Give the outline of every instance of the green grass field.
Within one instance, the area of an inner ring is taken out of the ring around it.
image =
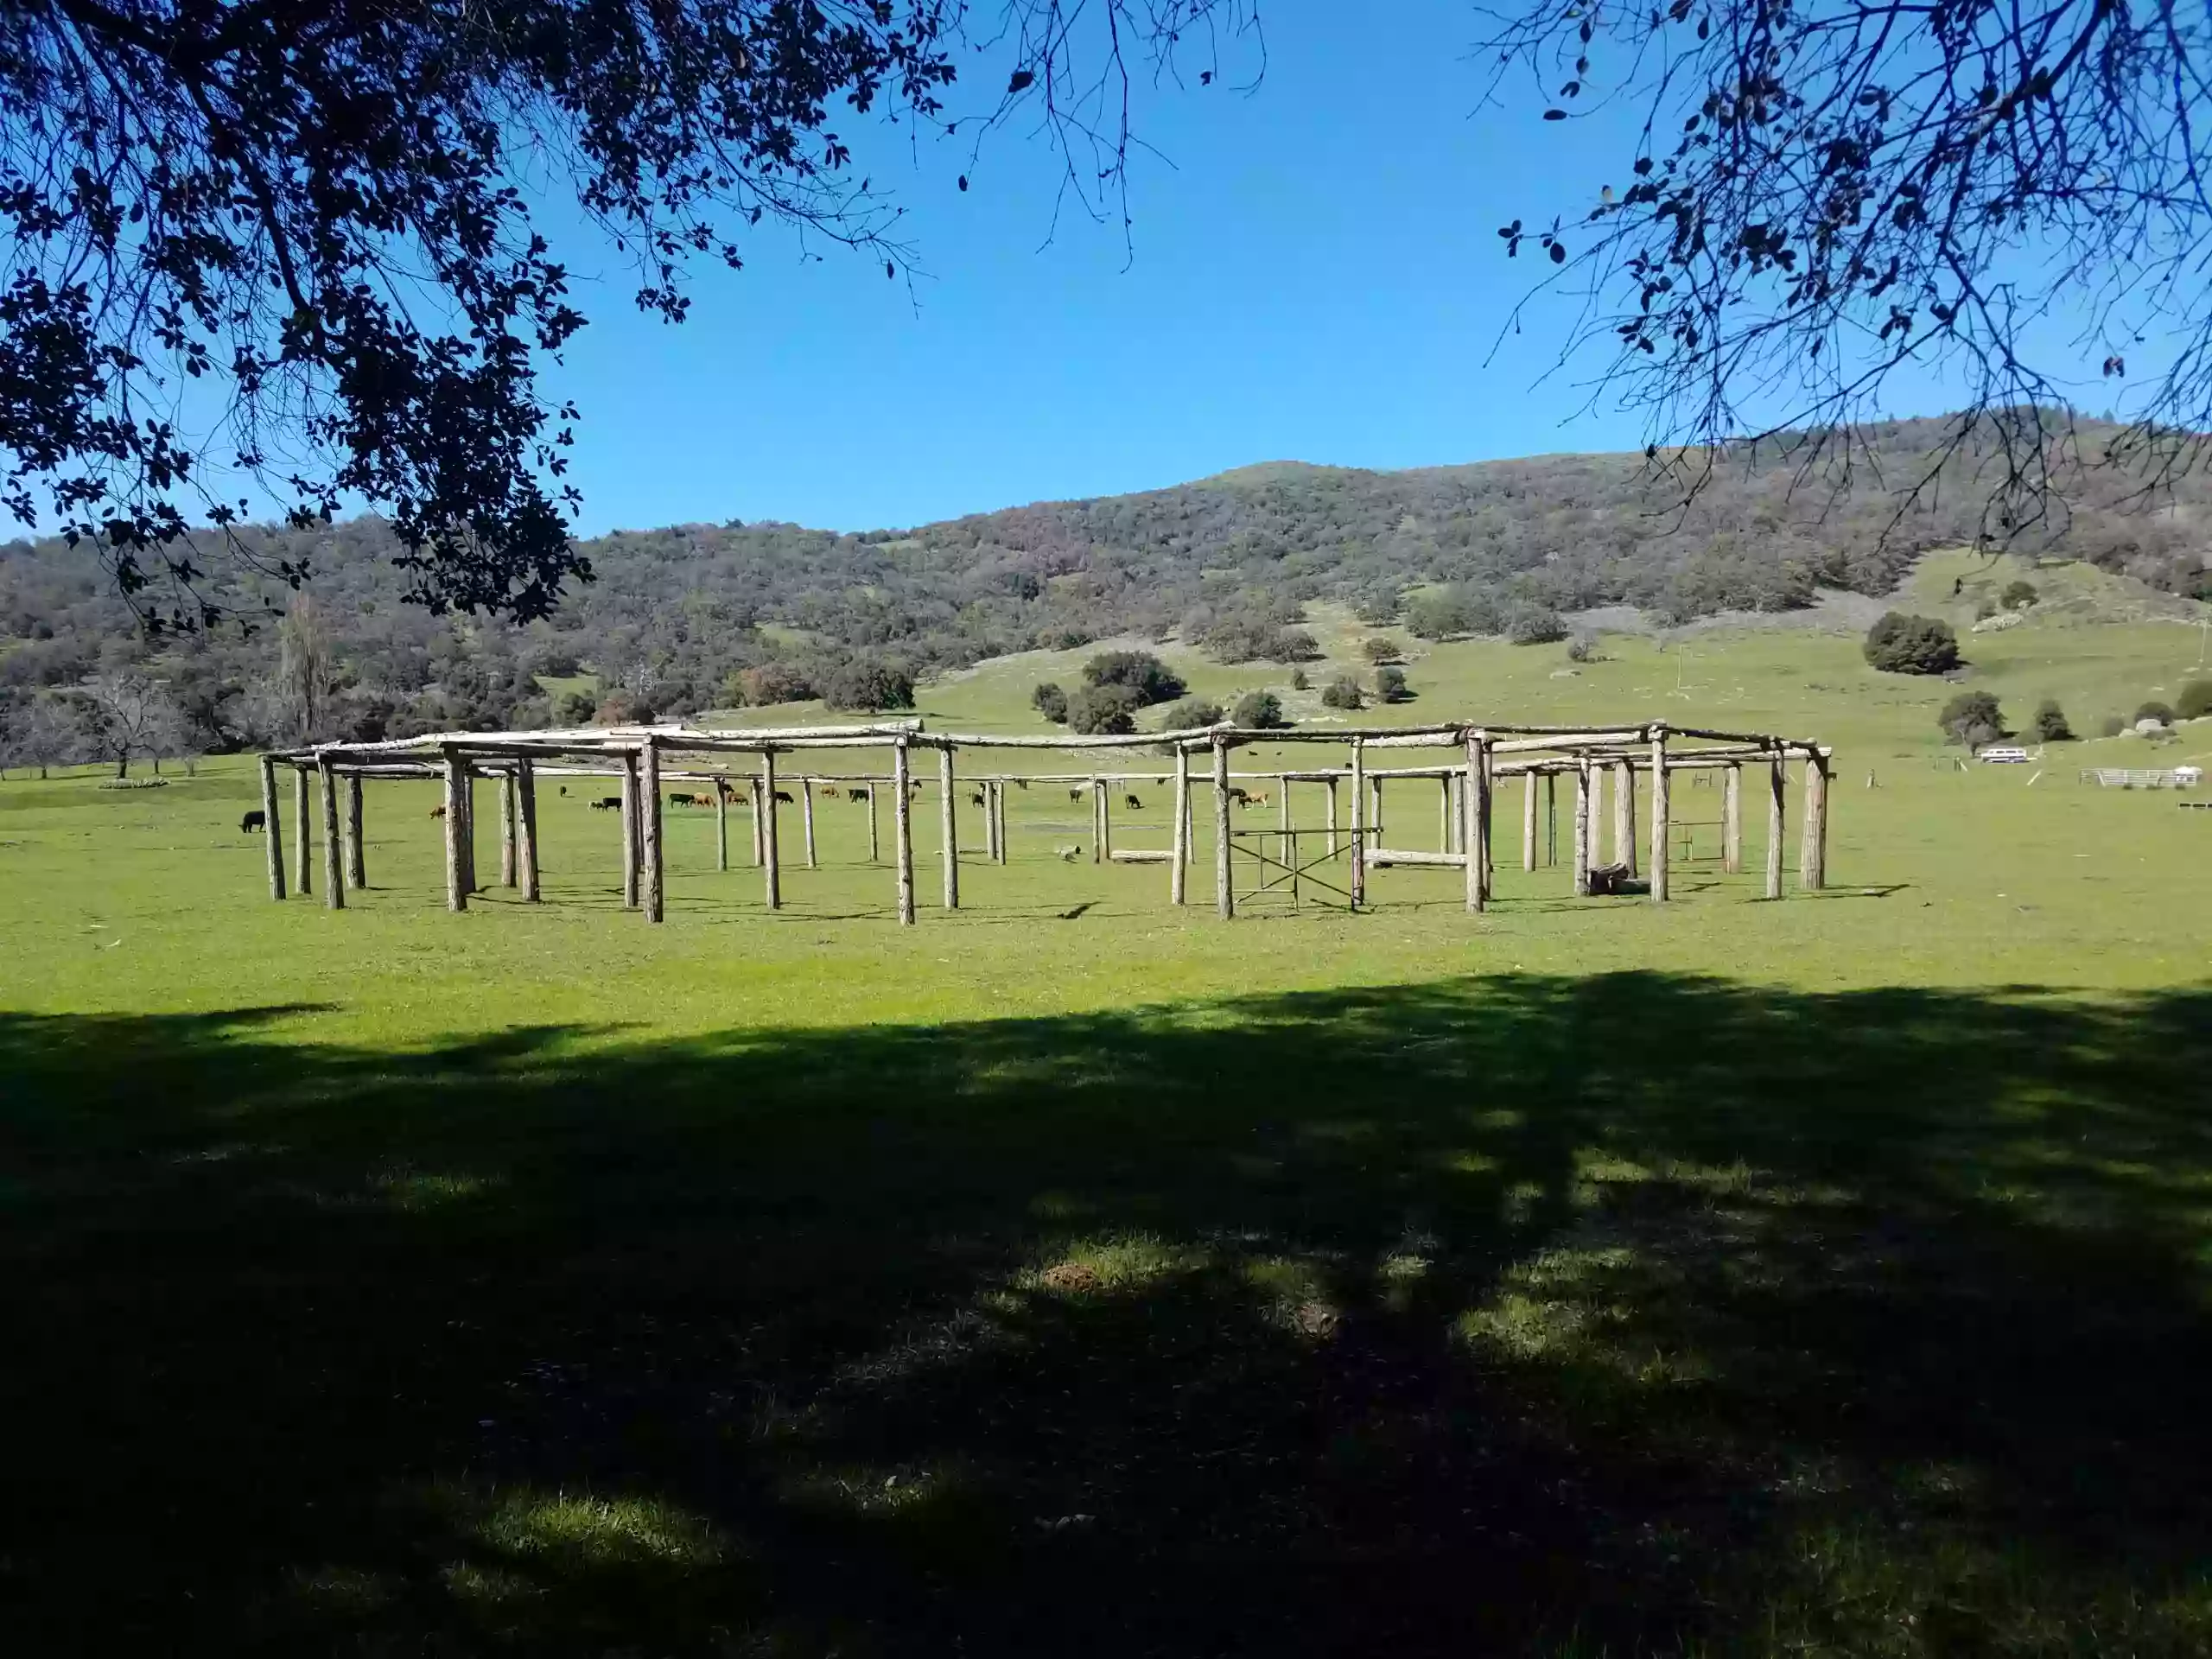
[[[13,1499],[0,1526],[0,1623],[20,1651],[861,1655],[1342,1653],[2184,1654],[2212,1647],[2212,1433],[2203,1422],[2212,1265],[2212,1018],[2203,893],[2212,814],[2075,782],[2080,766],[2204,760],[2212,731],[2055,746],[2042,766],[1961,770],[1932,719],[1954,687],[1872,674],[1849,634],[1780,628],[1621,639],[1570,677],[1558,647],[1437,646],[1407,664],[1419,701],[1376,719],[1658,717],[1821,738],[1838,748],[1828,892],[1770,904],[1716,869],[1718,791],[1677,786],[1694,851],[1672,904],[1568,898],[1564,869],[1519,870],[1515,793],[1502,802],[1499,904],[1469,918],[1452,871],[1376,872],[1370,914],[1172,912],[1162,868],[1091,865],[1087,807],[1045,785],[1012,794],[1012,862],[963,866],[962,911],[937,910],[935,784],[917,814],[920,925],[894,926],[889,868],[867,864],[863,807],[820,804],[821,869],[790,868],[772,915],[733,813],[734,869],[715,872],[712,812],[671,810],[667,923],[620,910],[613,817],[543,787],[543,906],[493,891],[446,915],[429,785],[371,786],[365,892],[344,912],[266,899],[250,762],[218,760],[159,791],[103,791],[95,774],[0,781],[0,1321]],[[2082,729],[2180,687],[2202,637],[2094,582],[1967,652],[2016,721],[2056,695]],[[933,726],[1032,731],[1028,687],[1079,671],[1082,653],[993,663],[923,694]],[[1980,568],[1932,558],[1917,578],[1925,608],[1970,607]],[[1208,696],[1267,683],[1317,719],[1286,673],[1182,664]],[[1165,845],[1167,791],[1141,785],[1117,842]],[[1390,798],[1412,845],[1434,844],[1433,785]],[[1347,660],[1364,629],[1319,619]]]

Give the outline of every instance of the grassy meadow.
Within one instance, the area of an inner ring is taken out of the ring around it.
[[[666,924],[623,912],[604,785],[541,785],[543,905],[494,888],[446,915],[430,784],[369,786],[366,893],[268,902],[250,761],[213,760],[160,790],[105,791],[93,772],[0,781],[0,1391],[15,1498],[0,1516],[0,1626],[15,1650],[416,1654],[2186,1654],[2211,1648],[2212,992],[2204,954],[2212,814],[2076,782],[2081,766],[2205,761],[2212,729],[2052,746],[2040,766],[1962,768],[1933,721],[1954,686],[1872,673],[1852,632],[1779,626],[1618,637],[1571,674],[1560,648],[1452,644],[1409,657],[1415,702],[1359,720],[1656,718],[1822,739],[1837,748],[1827,893],[1796,894],[1777,905],[1717,868],[1719,790],[1681,781],[1676,903],[1570,899],[1561,867],[1518,868],[1518,785],[1500,801],[1498,905],[1467,917],[1454,871],[1377,871],[1370,911],[1172,912],[1164,868],[1090,863],[1088,806],[1046,785],[1011,793],[1011,861],[991,867],[963,791],[963,910],[938,910],[935,773],[916,811],[918,927],[894,926],[889,867],[867,863],[865,808],[823,799],[815,871],[785,809],[785,909],[769,913],[734,810],[732,870],[715,871],[712,811],[670,810]],[[2203,639],[2117,584],[2059,571],[2029,623],[1965,645],[2015,724],[2051,695],[2082,731],[2180,688]],[[1030,686],[1078,677],[1083,652],[1001,660],[923,691],[933,727],[1033,732]],[[1280,669],[1219,669],[1166,652],[1204,696],[1269,685],[1309,727],[1325,713]],[[1914,601],[1959,616],[2011,571],[1931,557]],[[1393,844],[1435,845],[1435,785],[1392,785]],[[1168,790],[1141,784],[1116,844],[1166,845]],[[1344,663],[1369,630],[1316,619]],[[1764,813],[1747,810],[1747,867],[1759,868]],[[1211,895],[1205,815],[1192,897]],[[497,871],[485,792],[479,866]]]

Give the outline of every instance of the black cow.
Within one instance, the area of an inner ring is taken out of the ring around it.
[[[1131,810],[1141,810],[1141,803],[1139,798],[1133,793],[1125,794],[1125,804]]]
[[[972,805],[981,808],[985,804],[985,797],[981,793],[973,793],[970,798]]]
[[[566,785],[560,785],[558,788],[559,796],[565,797],[568,792]]]
[[[1069,790],[1068,798],[1071,802],[1078,803],[1083,799],[1083,791],[1078,788]]]
[[[622,804],[620,796],[598,798],[590,803],[591,810],[619,810]]]
[[[863,803],[872,799],[872,791],[865,789],[849,789],[846,792],[849,802]]]
[[[253,810],[245,812],[240,823],[240,833],[245,833],[259,830],[265,833],[266,828],[265,812],[261,810]]]
[[[781,790],[777,790],[774,798],[777,804],[795,804],[794,798],[790,792]]]

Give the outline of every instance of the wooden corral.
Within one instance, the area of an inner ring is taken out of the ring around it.
[[[1501,783],[1518,777],[1523,871],[1559,863],[1559,779],[1572,784],[1569,888],[1576,895],[1631,890],[1669,900],[1671,784],[1681,772],[1721,772],[1721,870],[1742,871],[1744,768],[1766,768],[1769,799],[1764,897],[1780,898],[1789,766],[1802,766],[1799,886],[1824,887],[1831,750],[1810,741],[1649,724],[1580,728],[1459,723],[1393,730],[1276,731],[1222,727],[1143,736],[995,736],[931,733],[912,719],[775,731],[660,726],[433,735],[383,742],[322,745],[261,758],[270,898],[283,900],[288,887],[277,770],[294,769],[293,887],[308,895],[315,874],[310,820],[321,818],[324,903],[335,910],[367,881],[362,833],[364,784],[393,777],[441,780],[448,907],[463,912],[480,887],[472,836],[479,779],[498,790],[499,880],[531,904],[541,900],[536,790],[539,775],[604,780],[611,792],[592,804],[619,805],[622,901],[656,924],[664,918],[664,790],[673,783],[711,785],[718,871],[728,869],[728,812],[734,803],[750,810],[753,864],[761,870],[767,908],[783,904],[779,805],[794,805],[800,817],[806,869],[817,868],[815,791],[839,791],[867,805],[870,863],[880,861],[878,791],[890,791],[895,903],[900,924],[913,924],[913,752],[936,752],[944,908],[961,907],[958,791],[983,811],[983,860],[1008,861],[1007,790],[1064,786],[1090,806],[1094,862],[1168,865],[1168,903],[1185,906],[1194,846],[1192,757],[1208,757],[1215,830],[1215,906],[1224,920],[1236,914],[1236,867],[1241,855],[1262,873],[1260,892],[1306,884],[1365,907],[1371,872],[1405,865],[1463,869],[1466,911],[1482,912],[1494,898],[1494,809]],[[961,764],[1006,751],[1049,751],[1101,759],[1154,757],[1147,770],[963,775]],[[1115,847],[1115,798],[1173,782],[1172,829],[1166,847]],[[1433,849],[1385,842],[1387,785],[1435,787],[1438,816]],[[1322,746],[1349,752],[1346,763],[1301,770],[1236,772],[1230,756],[1262,744]],[[882,771],[813,772],[806,763],[832,752],[889,762]],[[1322,792],[1324,823],[1297,824],[1293,790]],[[1236,806],[1274,808],[1273,830],[1232,830]],[[1396,752],[1442,749],[1454,755],[1447,764],[1389,766]],[[677,804],[710,804],[699,794],[677,791]],[[1649,802],[1639,838],[1638,794]],[[1600,846],[1610,816],[1610,861]]]

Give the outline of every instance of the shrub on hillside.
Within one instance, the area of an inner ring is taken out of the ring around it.
[[[1503,632],[1511,643],[1523,645],[1552,643],[1567,638],[1568,630],[1564,620],[1558,612],[1548,607],[1523,602],[1510,607],[1503,620]]]
[[[1168,731],[1189,730],[1220,723],[1227,717],[1220,704],[1202,698],[1191,698],[1179,702],[1168,711],[1163,721],[1161,729]]]
[[[2100,735],[2107,738],[2118,736],[2127,729],[2127,722],[2119,715],[2112,715],[2105,717],[2100,723]]]
[[[900,667],[877,659],[856,658],[833,670],[826,679],[821,693],[827,706],[835,709],[866,712],[912,709],[914,705],[914,686],[912,676]]]
[[[556,727],[576,727],[591,723],[594,712],[594,702],[591,696],[581,690],[570,689],[557,692],[550,700],[551,715]]]
[[[1141,696],[1135,688],[1119,684],[1080,687],[1067,698],[1067,723],[1074,732],[1083,734],[1123,734],[1135,731],[1135,714],[1143,705]]]
[[[2075,737],[2060,704],[2054,699],[2045,699],[2037,709],[2032,723],[2035,736],[2044,742],[2073,741]]]
[[[810,676],[793,664],[771,663],[741,670],[732,677],[741,706],[759,707],[812,699],[817,693]]]
[[[1138,693],[1143,707],[1169,702],[1183,695],[1185,683],[1157,657],[1148,652],[1123,651],[1102,653],[1086,663],[1082,672],[1086,684],[1096,687],[1124,686]]]
[[[1993,741],[2005,734],[2003,718],[1997,697],[1986,690],[1961,692],[1946,703],[1938,716],[1939,724],[1951,741],[1974,747]]]
[[[1033,708],[1050,721],[1058,724],[1066,724],[1069,715],[1069,700],[1065,692],[1055,683],[1040,683],[1032,690],[1031,700]]]
[[[1238,613],[1218,619],[1209,626],[1199,640],[1202,648],[1218,662],[1234,663],[1260,660],[1289,664],[1319,659],[1322,654],[1311,632],[1262,615]]]
[[[1344,710],[1357,710],[1364,707],[1364,696],[1357,680],[1349,676],[1343,676],[1335,680],[1322,691],[1321,701],[1325,707]]]
[[[2185,683],[2177,697],[2175,706],[2178,718],[2191,720],[2212,715],[2212,679],[2196,679]]]
[[[1239,699],[1233,711],[1234,721],[1237,727],[1257,729],[1279,729],[1290,724],[1283,714],[1280,702],[1271,692],[1252,691]]]
[[[2136,724],[2146,720],[2154,720],[2161,725],[2171,726],[2175,719],[2175,711],[2172,707],[2160,701],[2150,700],[2139,705],[2133,717]]]
[[[1387,638],[1379,636],[1368,639],[1363,645],[1363,654],[1369,664],[1378,665],[1395,663],[1400,660],[1402,653],[1395,642]]]
[[[1411,696],[1404,671],[1396,666],[1385,666],[1376,670],[1376,684],[1378,699],[1386,703],[1398,703],[1408,700]]]
[[[1597,643],[1593,637],[1585,634],[1578,634],[1568,640],[1566,655],[1570,663],[1583,664],[1599,659]]]
[[[1433,641],[1443,640],[1476,631],[1474,613],[1467,595],[1455,588],[1421,594],[1406,604],[1404,613],[1407,627],[1417,637]]]
[[[1309,689],[1312,683],[1303,667],[1294,669],[1290,682],[1292,689],[1295,690],[1305,690]]]
[[[1955,634],[1948,625],[1939,620],[1893,612],[1885,614],[1871,627],[1862,648],[1866,661],[1878,670],[1889,672],[1929,675],[1947,672],[1961,665]]]
[[[2024,580],[2015,580],[2003,589],[1999,598],[2001,607],[2008,611],[2027,607],[2036,604],[2039,593],[2032,584]]]

